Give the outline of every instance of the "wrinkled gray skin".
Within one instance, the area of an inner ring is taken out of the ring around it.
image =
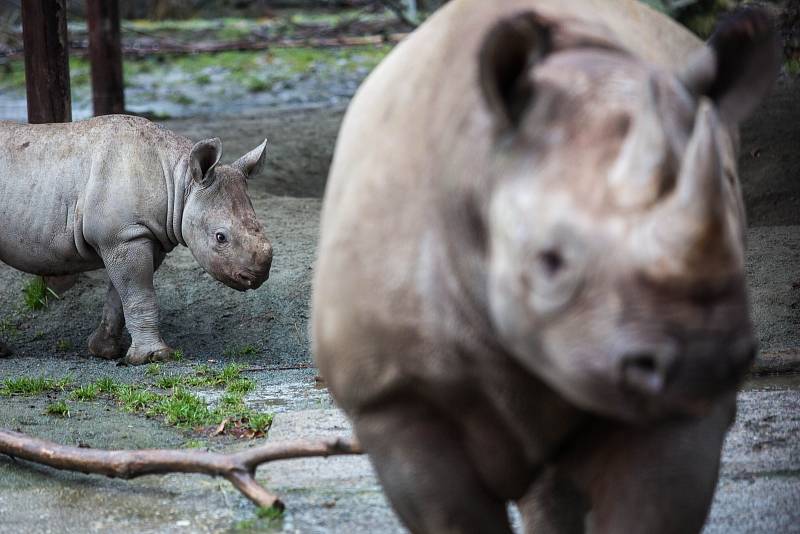
[[[724,23],[707,47],[672,21],[633,0],[453,0],[392,52],[358,91],[343,123],[326,192],[312,306],[314,351],[320,370],[337,402],[347,411],[397,514],[414,533],[510,532],[506,502],[519,503],[527,532],[688,533],[701,531],[714,491],[722,441],[735,413],[735,390],[756,352],[742,265],[744,217],[736,167],[736,126],[767,91],[778,69],[777,46],[766,16],[750,11]]]
[[[157,304],[152,277],[167,253],[180,244],[188,246],[198,263],[218,280],[239,291],[258,288],[268,277],[272,256],[271,245],[257,219],[247,193],[247,179],[264,165],[266,141],[231,165],[219,165],[222,149],[218,138],[193,143],[142,118],[114,114],[74,123],[35,125],[0,122],[0,220],[0,260],[19,270],[38,275],[63,276],[105,267],[111,280],[100,324],[87,341],[92,354],[105,358],[122,357],[121,334],[126,325],[133,339],[125,357],[130,364],[168,359],[172,352],[159,333]]]

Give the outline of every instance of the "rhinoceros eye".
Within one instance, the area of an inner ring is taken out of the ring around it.
[[[224,233],[218,231],[215,235],[216,241],[221,244],[225,243],[227,240],[227,238]]]

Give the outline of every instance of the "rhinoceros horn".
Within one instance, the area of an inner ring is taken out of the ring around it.
[[[629,133],[616,162],[610,171],[608,179],[615,203],[623,209],[634,208],[642,208],[648,206],[657,200],[665,185],[667,157],[669,148],[663,123],[658,115],[655,80],[651,80]]]
[[[700,103],[696,117],[693,132],[682,161],[674,190],[671,194],[655,211],[648,224],[642,227],[643,233],[638,241],[639,250],[645,254],[645,268],[656,278],[718,277],[737,264],[725,210],[722,167],[716,133],[719,121],[710,101],[704,97]]]

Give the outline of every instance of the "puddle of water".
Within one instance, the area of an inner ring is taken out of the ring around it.
[[[321,409],[333,406],[333,402],[326,389],[317,387],[311,376],[311,380],[305,379],[278,384],[269,384],[261,386],[245,398],[247,405],[255,409],[278,413],[303,409]]]

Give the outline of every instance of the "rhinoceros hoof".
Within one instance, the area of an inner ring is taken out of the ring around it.
[[[167,361],[172,359],[174,351],[171,348],[167,347],[147,352],[137,350],[132,346],[129,350],[125,358],[125,362],[131,365],[139,365],[152,362]]]
[[[88,340],[88,351],[95,356],[106,359],[119,359],[123,354],[120,337],[111,335],[102,327],[98,327],[90,336]]]
[[[12,352],[10,348],[6,345],[4,343],[0,342],[0,358],[9,356]]]

